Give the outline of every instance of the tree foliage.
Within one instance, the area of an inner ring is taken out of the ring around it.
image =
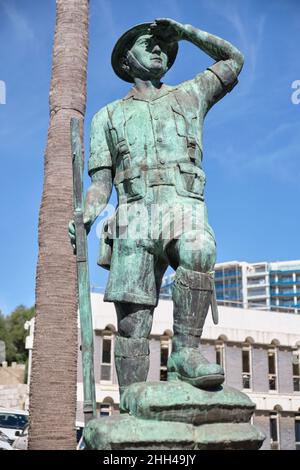
[[[10,315],[5,316],[0,312],[0,340],[4,341],[6,352],[6,360],[9,364],[14,361],[18,363],[25,363],[27,359],[27,352],[25,348],[25,339],[28,334],[24,327],[25,322],[31,319],[34,315],[34,307],[28,308],[23,305],[19,305]]]

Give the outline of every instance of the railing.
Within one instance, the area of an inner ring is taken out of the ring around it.
[[[225,272],[215,270],[215,278],[230,277],[241,277],[242,275],[242,273],[240,272],[229,271]]]
[[[300,273],[300,269],[285,269],[283,270],[272,270],[270,271],[270,275],[279,274],[279,275],[281,274],[282,275],[290,273]]]
[[[277,296],[275,297],[282,296],[286,296],[291,297],[300,296],[300,292],[299,291],[295,292],[291,291],[287,292],[280,292],[276,293],[271,291],[270,295],[273,297]]]
[[[300,280],[296,281],[291,280],[287,280],[285,281],[270,281],[270,285],[272,286],[273,285],[285,285],[296,284],[300,284]]]
[[[242,284],[231,284],[230,286],[218,285],[215,286],[216,290],[219,289],[219,290],[222,289],[231,289],[239,287],[241,288],[242,286]]]

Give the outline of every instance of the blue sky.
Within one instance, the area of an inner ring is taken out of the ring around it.
[[[237,46],[245,55],[245,63],[238,86],[209,112],[204,129],[204,167],[207,176],[206,195],[210,222],[216,233],[218,248],[218,261],[237,259],[249,261],[299,259],[300,143],[300,105],[291,104],[292,82],[300,79],[299,56],[300,30],[300,2],[296,0],[155,0],[149,2],[112,0],[91,0],[90,31],[90,47],[88,77],[88,96],[85,139],[87,151],[90,122],[93,115],[102,106],[125,95],[129,86],[115,76],[110,65],[110,53],[117,38],[132,25],[162,17],[171,17],[183,23],[188,23],[227,39]],[[55,13],[55,0],[0,0],[0,80],[5,81],[7,89],[6,104],[0,106],[1,205],[0,274],[0,309],[7,314],[20,303],[30,306],[34,303],[35,271],[37,256],[37,234],[38,216],[43,180],[43,158],[48,126],[48,98]],[[163,81],[172,85],[193,77],[212,63],[211,59],[192,45],[182,41],[176,63]],[[94,228],[89,237],[91,284],[105,286],[106,272],[96,266],[98,240]],[[85,180],[86,188],[89,182],[86,174]]]

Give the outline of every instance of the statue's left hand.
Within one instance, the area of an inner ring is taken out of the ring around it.
[[[167,18],[159,18],[152,23],[150,27],[152,34],[159,37],[167,43],[176,42],[182,39],[184,31],[184,26],[180,23],[174,20]]]

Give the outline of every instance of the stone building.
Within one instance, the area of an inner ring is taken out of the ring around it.
[[[213,324],[209,313],[202,338],[202,350],[209,360],[222,363],[225,369],[227,384],[246,392],[257,406],[253,421],[267,436],[263,449],[300,449],[300,368],[299,364],[300,344],[300,316],[286,313],[253,310],[219,306],[220,321],[218,327]],[[114,341],[117,326],[114,305],[110,303],[103,303],[103,294],[91,293],[94,334],[94,353],[97,411],[98,415],[103,416],[113,413],[118,413],[119,399],[116,372],[113,359]],[[172,323],[172,301],[161,299],[155,311],[150,344],[150,368],[148,381],[166,380],[166,362],[171,349]],[[78,401],[77,420],[83,421],[82,408],[83,397],[81,356],[79,352],[78,359]]]

